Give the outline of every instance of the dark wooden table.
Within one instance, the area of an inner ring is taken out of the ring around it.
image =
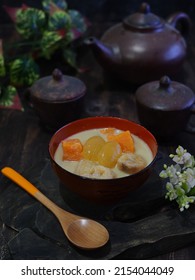
[[[117,246],[113,255],[109,255],[109,250],[102,255],[98,253],[92,255],[88,255],[80,253],[68,243],[63,244],[64,240],[61,236],[53,237],[44,234],[44,228],[40,227],[41,222],[52,231],[57,227],[53,218],[48,211],[41,207],[27,194],[17,187],[6,178],[0,175],[0,259],[24,259],[59,258],[63,258],[63,252],[59,253],[55,246],[56,255],[43,252],[52,244],[59,245],[60,250],[72,251],[74,252],[64,256],[64,258],[80,259],[91,258],[117,258],[121,259],[126,258],[132,259],[136,258],[157,259],[195,259],[195,248],[194,211],[193,205],[187,215],[189,222],[192,214],[192,224],[185,228],[184,232],[178,232],[179,238],[175,232],[171,238],[171,233],[167,232],[167,244],[166,241],[166,233],[163,239],[165,246],[161,243],[159,238],[157,244],[159,251],[155,249],[155,239],[154,244],[144,246],[148,250],[143,249],[140,254],[135,250],[130,249],[117,253]],[[43,191],[46,190],[46,194],[54,200],[71,210],[78,213],[80,208],[74,209],[70,203],[64,205],[60,195],[57,197],[55,191],[58,192],[58,181],[50,166],[48,150],[48,144],[53,132],[47,130],[40,124],[39,119],[33,109],[27,106],[23,97],[23,93],[21,90],[20,95],[25,110],[21,111],[5,109],[0,109],[0,167],[9,166],[17,170]],[[87,93],[83,112],[81,117],[98,116],[102,115],[109,116],[116,116],[139,122],[136,111],[135,100],[135,94],[136,86],[128,85],[122,82],[107,77],[95,60],[91,52],[87,50],[83,50],[79,62],[81,67],[87,68],[90,70],[77,76],[87,84]],[[178,81],[184,83],[195,91],[195,50],[194,46],[195,38],[192,33],[188,45],[188,55],[186,59],[181,72],[178,77]],[[174,151],[178,145],[182,145],[190,152],[195,155],[195,135],[183,131],[175,139],[165,143],[159,141],[159,150],[165,157]],[[178,209],[170,203],[165,202],[164,196],[160,198],[160,206],[153,209],[147,210],[147,217],[152,220],[153,215],[161,215],[166,207],[175,212],[174,223],[180,214]],[[151,182],[158,188],[161,184],[159,178]],[[53,189],[45,188],[44,181],[54,185]],[[93,30],[97,36],[101,35],[101,27]],[[48,224],[46,220],[42,220],[40,212],[41,210],[44,218],[48,218],[51,224]],[[190,120],[191,124],[195,124],[195,119],[193,116]],[[37,227],[37,220],[33,218],[39,216],[39,224]],[[106,223],[111,221],[109,220],[104,219]],[[29,243],[33,244],[33,250]],[[120,240],[119,245],[124,241]],[[123,233],[125,236],[125,227]],[[113,236],[113,242],[116,242]],[[36,239],[38,242],[36,246]],[[159,170],[160,166],[156,169]]]

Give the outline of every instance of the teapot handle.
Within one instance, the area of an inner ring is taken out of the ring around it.
[[[179,30],[182,35],[182,36],[186,38],[189,35],[191,26],[191,20],[189,16],[185,13],[181,12],[176,12],[168,17],[167,22],[168,23],[175,28]]]

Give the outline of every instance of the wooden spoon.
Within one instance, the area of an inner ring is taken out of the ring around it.
[[[93,220],[75,215],[66,211],[59,207],[49,199],[42,193],[33,185],[21,175],[10,167],[6,167],[1,170],[2,174],[3,174],[13,181],[38,200],[46,207],[56,216],[60,223],[62,227],[65,234],[71,243],[80,248],[85,249],[96,249],[106,244],[109,239],[109,234],[107,230],[104,226],[97,222]]]

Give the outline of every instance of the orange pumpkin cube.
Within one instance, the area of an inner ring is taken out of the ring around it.
[[[100,133],[105,134],[114,134],[115,130],[115,128],[111,127],[109,127],[107,128],[102,129],[101,128]]]
[[[83,146],[80,140],[78,139],[66,139],[62,141],[63,156],[63,160],[77,161],[81,159],[82,157]]]
[[[134,153],[135,149],[134,145],[134,141],[130,132],[131,131],[124,131],[118,134],[108,134],[107,137],[108,141],[117,141],[120,145],[123,152],[130,152]]]

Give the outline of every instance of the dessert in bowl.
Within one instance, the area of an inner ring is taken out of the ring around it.
[[[59,179],[64,186],[81,197],[86,199],[91,202],[106,204],[114,203],[120,200],[130,192],[142,185],[147,179],[151,172],[156,158],[158,147],[155,137],[144,127],[134,122],[128,120],[115,117],[90,117],[72,122],[64,126],[55,133],[52,137],[49,144],[49,150],[52,166]]]

